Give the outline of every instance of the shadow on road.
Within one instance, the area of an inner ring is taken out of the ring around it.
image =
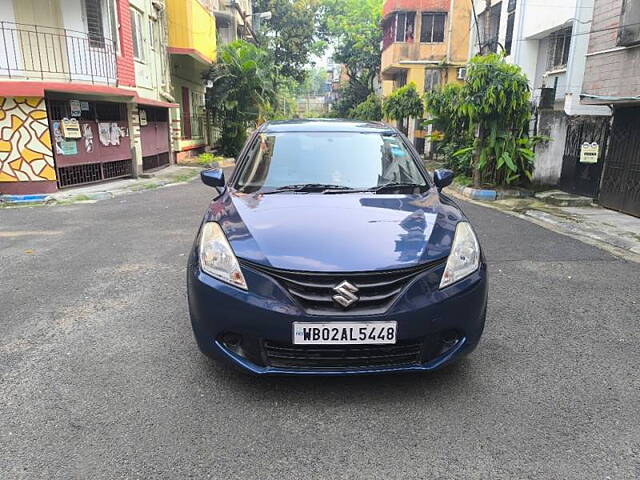
[[[369,404],[373,401],[388,402],[392,401],[404,402],[413,397],[420,397],[422,403],[426,397],[454,396],[461,395],[473,386],[472,359],[465,358],[454,364],[433,372],[370,375],[343,377],[335,376],[288,376],[266,377],[255,376],[218,361],[202,358],[200,362],[205,373],[208,385],[214,389],[223,389],[234,392],[241,397],[250,398],[257,395],[269,401],[285,400],[290,403],[316,401],[331,399],[343,399],[356,404],[360,402]]]

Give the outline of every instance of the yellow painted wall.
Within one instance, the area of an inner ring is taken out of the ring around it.
[[[451,52],[450,62],[463,63],[467,61],[469,56],[469,47],[471,23],[472,14],[471,3],[464,0],[455,0],[454,9],[452,15],[453,18]]]
[[[56,175],[52,150],[52,146],[44,97],[0,97],[0,182],[39,181],[56,180]]]
[[[471,22],[471,4],[464,0],[452,0],[452,8],[448,13],[447,22],[445,26],[445,41],[441,43],[421,43],[417,41],[421,28],[421,15],[416,13],[415,35],[416,41],[409,43],[395,42],[390,45],[382,52],[381,65],[381,70],[383,74],[383,80],[387,80],[399,69],[408,69],[408,77],[412,76],[413,80],[408,78],[407,81],[414,81],[421,91],[424,83],[424,71],[425,65],[415,66],[401,62],[406,61],[418,61],[443,62],[447,61],[451,64],[464,65],[468,59]],[[446,76],[448,82],[456,81],[456,74]],[[413,70],[421,70],[421,74]],[[384,72],[389,69],[388,73]]]
[[[391,94],[394,89],[394,82],[391,80],[383,80],[382,83],[382,94],[383,98],[386,97]]]
[[[216,60],[216,24],[214,15],[201,5],[198,0],[167,0],[167,15],[168,21],[169,47],[174,48],[194,50],[211,63]]]
[[[407,83],[414,83],[418,92],[424,92],[424,67],[420,66],[416,66],[408,69],[407,74]]]

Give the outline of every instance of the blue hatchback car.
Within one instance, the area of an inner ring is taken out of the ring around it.
[[[202,171],[202,181],[218,190],[205,215],[189,258],[187,277],[189,307],[193,330],[200,350],[208,356],[222,358],[255,374],[343,375],[407,371],[433,371],[471,352],[479,342],[485,323],[487,300],[487,268],[474,230],[457,205],[440,191],[454,177],[451,171],[439,170],[430,178],[414,148],[400,132],[383,124],[350,121],[300,120],[264,124],[250,137],[239,156],[235,171],[227,182],[221,170]]]

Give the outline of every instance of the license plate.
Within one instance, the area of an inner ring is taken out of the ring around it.
[[[395,344],[396,340],[397,322],[335,322],[325,323],[293,322],[293,344],[321,345],[343,345],[366,344]]]

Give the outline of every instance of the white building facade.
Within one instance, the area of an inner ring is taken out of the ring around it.
[[[554,185],[563,183],[563,157],[565,162],[573,160],[567,158],[567,132],[571,132],[575,122],[596,117],[605,118],[612,114],[607,106],[584,105],[580,104],[593,11],[594,0],[474,0],[477,19],[474,23],[470,50],[472,54],[505,51],[507,61],[519,65],[529,80],[535,111],[535,122],[531,129],[536,133],[550,137],[551,141],[537,148],[536,157],[535,181],[543,184]]]

